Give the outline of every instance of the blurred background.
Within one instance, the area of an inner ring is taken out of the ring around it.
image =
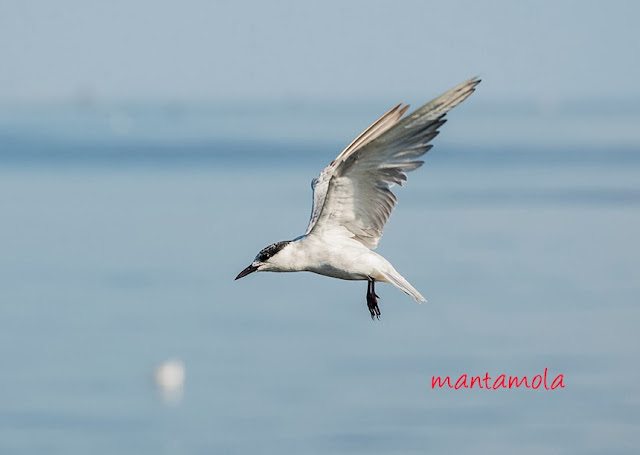
[[[636,453],[640,444],[639,335],[640,109],[640,5],[636,2],[439,2],[417,1],[389,2],[73,1],[3,1],[0,7],[0,453],[12,454],[389,453]],[[233,279],[264,245],[303,234],[311,207],[310,182],[356,135],[393,105],[405,101],[416,107],[476,74],[484,80],[474,95],[452,111],[423,168],[411,174],[378,250],[430,301],[420,306],[390,286],[380,286],[382,320],[372,323],[365,304],[365,285],[306,274],[257,274],[234,283]],[[535,374],[565,375],[564,390],[431,390],[431,376]]]

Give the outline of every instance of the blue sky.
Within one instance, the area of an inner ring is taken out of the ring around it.
[[[519,98],[545,100],[586,97],[639,99],[640,56],[640,2],[592,2],[570,1],[526,2],[331,1],[315,2],[283,1],[258,2],[212,1],[185,1],[177,2],[60,0],[56,2],[5,0],[0,3],[0,101],[57,101],[87,97],[101,101],[291,100],[386,99],[410,100],[427,92],[431,96],[471,76],[482,75],[484,95],[498,101]]]

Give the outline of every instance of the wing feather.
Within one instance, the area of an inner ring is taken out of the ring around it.
[[[409,105],[402,107],[402,102],[391,109],[372,124],[347,146],[332,162],[327,168],[325,168],[318,178],[314,178],[311,183],[313,195],[313,201],[311,217],[306,233],[308,234],[319,217],[323,207],[332,173],[336,165],[345,157],[376,138],[396,124],[408,109]]]
[[[393,126],[402,117],[409,107],[409,104],[401,108],[402,103],[400,103],[386,113],[371,125],[347,146],[333,162],[338,161],[364,145],[379,136]]]
[[[418,159],[433,147],[429,142],[439,133],[439,129],[446,121],[443,116],[451,109],[459,104],[471,94],[480,80],[473,78],[461,84],[423,106],[406,117],[402,118],[408,107],[400,104],[391,109],[361,134],[312,182],[313,194],[312,214],[306,234],[322,234],[330,231],[350,236],[369,248],[376,248],[386,224],[397,201],[390,188],[397,184],[402,185],[407,179],[406,173],[419,168],[424,162]]]

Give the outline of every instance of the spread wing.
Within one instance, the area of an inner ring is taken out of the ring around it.
[[[398,105],[386,113],[359,136],[328,166],[323,170],[318,178],[312,181],[313,195],[313,208],[306,234],[338,233],[354,238],[369,248],[375,249],[396,202],[396,198],[390,188],[407,180],[406,173],[420,167],[424,162],[418,159],[432,147],[429,143],[438,133],[438,128],[445,123],[444,115],[468,97],[481,80],[474,78],[459,85],[405,117],[401,118],[409,106]]]

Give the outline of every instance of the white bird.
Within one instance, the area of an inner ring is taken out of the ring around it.
[[[236,280],[256,271],[287,272],[308,271],[327,276],[347,280],[368,280],[366,300],[372,319],[381,316],[374,284],[378,281],[390,283],[419,302],[427,301],[386,259],[372,250],[376,248],[397,199],[390,188],[407,180],[406,173],[420,167],[424,162],[418,159],[433,147],[429,143],[438,133],[438,128],[445,123],[444,115],[468,97],[481,80],[474,78],[459,85],[402,119],[409,106],[400,104],[391,109],[356,138],[312,182],[313,204],[310,221],[305,234],[293,240],[274,243],[261,250],[250,265],[237,275]]]

